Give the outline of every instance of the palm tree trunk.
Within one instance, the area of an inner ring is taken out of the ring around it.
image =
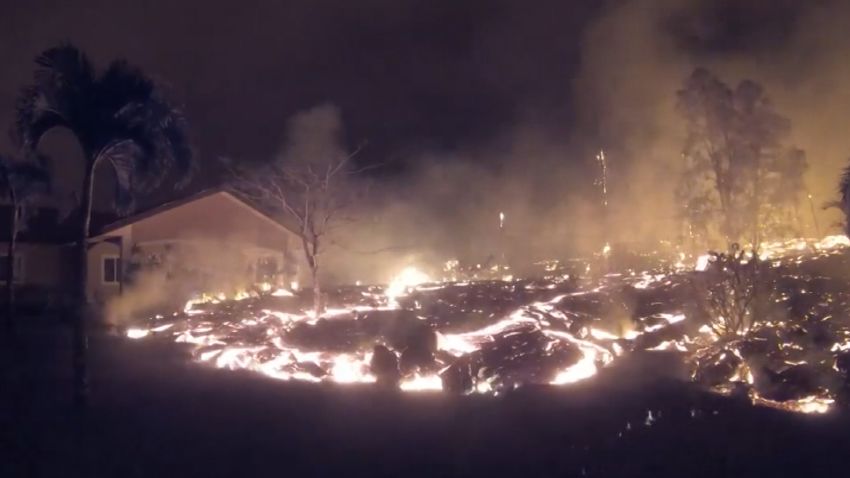
[[[83,185],[79,236],[75,251],[76,269],[76,288],[75,292],[76,306],[73,325],[73,364],[74,380],[73,385],[74,401],[77,406],[83,407],[87,405],[89,391],[87,353],[88,345],[87,322],[88,317],[87,296],[88,263],[87,258],[87,240],[89,236],[95,166],[96,160],[87,164]]]
[[[14,193],[11,194],[12,202],[12,211],[10,221],[10,234],[7,249],[6,280],[6,298],[7,302],[6,306],[7,328],[8,337],[14,337],[15,329],[14,285],[15,277],[14,269],[16,246],[16,241],[18,230],[18,208],[15,204],[15,200]]]

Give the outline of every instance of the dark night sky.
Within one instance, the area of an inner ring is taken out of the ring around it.
[[[113,58],[124,57],[167,84],[174,99],[185,104],[202,162],[223,156],[251,160],[264,160],[278,150],[286,121],[294,113],[327,101],[339,106],[350,143],[369,142],[362,160],[403,162],[424,151],[455,150],[486,143],[525,122],[565,136],[573,129],[594,133],[594,117],[607,112],[585,111],[583,124],[578,124],[574,82],[582,67],[583,34],[595,20],[627,2],[591,0],[559,1],[472,0],[458,1],[398,0],[233,1],[187,0],[178,1],[90,0],[82,2],[0,0],[6,4],[0,25],[0,129],[10,124],[14,96],[31,75],[33,57],[41,50],[68,39],[87,51],[101,67]],[[795,1],[781,0],[767,5],[759,1],[686,2],[694,6],[661,14],[656,29],[666,31],[684,50],[707,56],[768,48],[787,36],[801,7]],[[651,1],[645,7],[664,6],[665,1]],[[10,147],[3,137],[2,149]]]
[[[570,82],[578,66],[581,30],[601,2],[421,1],[397,0],[280,2],[164,1],[109,0],[80,2],[3,0],[7,3],[0,30],[3,66],[0,72],[0,125],[9,123],[15,93],[31,74],[33,57],[41,50],[67,38],[88,52],[100,66],[114,57],[124,57],[169,84],[172,96],[186,105],[202,160],[223,156],[252,159],[268,157],[278,149],[286,119],[295,112],[328,101],[340,107],[351,142],[369,141],[366,156],[393,161],[420,150],[453,148],[488,140],[527,116],[556,128],[570,123]]]
[[[793,142],[809,152],[811,167],[807,180],[819,203],[834,198],[836,179],[850,149],[850,139],[845,130],[850,118],[850,70],[845,59],[850,37],[843,22],[850,14],[847,0],[580,0],[572,1],[464,0],[346,0],[276,1],[0,0],[0,130],[8,127],[17,90],[30,80],[35,54],[66,39],[86,50],[100,67],[121,56],[167,84],[172,97],[185,105],[201,166],[197,188],[214,181],[220,156],[242,161],[266,161],[281,149],[288,121],[296,113],[328,102],[339,108],[349,147],[368,141],[357,161],[389,164],[384,198],[395,209],[388,236],[402,229],[410,236],[430,235],[477,249],[475,237],[487,237],[493,212],[505,208],[517,230],[537,230],[540,250],[558,249],[570,241],[597,247],[589,227],[597,222],[594,153],[603,146],[610,153],[612,212],[626,239],[668,237],[673,227],[672,180],[681,149],[681,119],[674,110],[675,92],[695,66],[707,66],[733,85],[745,77],[759,81],[794,125]],[[68,161],[68,147],[50,151]],[[12,149],[2,134],[0,151]],[[64,168],[60,173],[70,176],[76,168]]]

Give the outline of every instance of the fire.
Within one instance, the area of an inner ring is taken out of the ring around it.
[[[408,266],[401,271],[388,285],[384,292],[385,296],[392,302],[399,297],[407,294],[410,289],[425,283],[431,282],[429,276],[412,266]]]
[[[829,412],[836,400],[826,397],[811,396],[796,400],[792,400],[779,402],[763,398],[754,393],[749,396],[754,404],[778,409],[787,411],[811,414],[824,414]]]
[[[371,383],[377,379],[369,371],[369,362],[371,358],[371,353],[365,356],[359,357],[355,355],[341,354],[333,358],[333,366],[330,374],[334,382],[343,383]]]
[[[399,386],[402,391],[442,391],[442,381],[438,375],[424,375],[415,374],[413,377],[402,381]]]
[[[146,337],[150,334],[150,330],[146,329],[136,328],[129,328],[126,333],[127,337],[133,339],[138,339]]]
[[[697,259],[695,267],[695,271],[705,271],[709,264],[711,255],[705,254],[704,255],[700,255]]]
[[[583,349],[584,355],[582,359],[576,364],[559,373],[549,384],[560,385],[574,383],[591,377],[596,374],[598,370],[596,365],[597,353],[593,348]]]

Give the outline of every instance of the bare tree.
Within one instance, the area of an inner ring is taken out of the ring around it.
[[[352,160],[361,148],[348,152],[341,146],[339,113],[335,107],[324,105],[297,115],[291,120],[288,133],[288,142],[282,154],[263,167],[246,172],[237,170],[233,174],[232,186],[236,191],[279,215],[294,225],[302,245],[304,257],[311,274],[314,312],[318,318],[324,309],[320,277],[320,258],[330,241],[328,237],[337,225],[350,218],[349,214],[354,204],[361,195],[362,190],[352,176],[362,171],[352,168]]]
[[[692,283],[696,293],[693,314],[706,323],[717,336],[724,340],[731,340],[741,337],[769,315],[768,306],[772,300],[774,287],[768,265],[760,259],[754,250],[742,250],[734,243],[728,253],[711,252],[711,260],[706,270],[697,274]]]

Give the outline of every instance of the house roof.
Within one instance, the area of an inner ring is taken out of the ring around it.
[[[97,225],[93,220],[92,225],[92,236],[101,236],[106,235],[128,225],[133,224],[156,215],[214,195],[222,195],[252,214],[275,227],[290,233],[296,232],[292,227],[277,220],[235,194],[221,187],[203,190],[188,196],[153,207],[129,216]]]

